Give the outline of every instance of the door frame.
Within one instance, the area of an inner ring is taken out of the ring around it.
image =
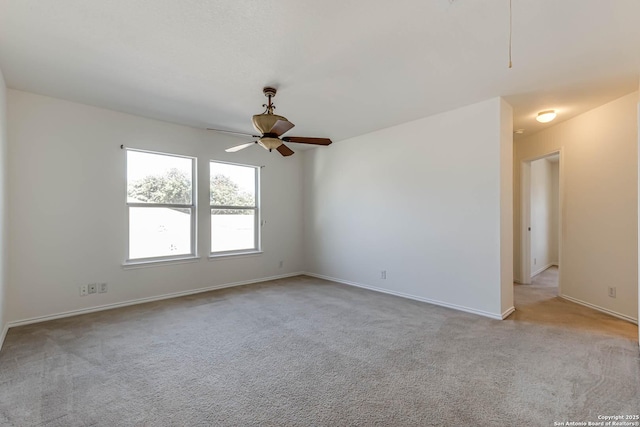
[[[563,248],[564,198],[564,147],[560,147],[544,154],[522,160],[520,166],[520,245],[520,283],[525,284],[531,284],[531,235],[530,231],[531,213],[531,162],[545,158],[559,154],[558,205],[558,294],[562,295],[561,287]]]

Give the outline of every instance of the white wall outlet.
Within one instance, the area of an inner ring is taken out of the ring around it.
[[[616,298],[616,287],[609,287],[608,290],[608,296],[614,298]]]
[[[88,285],[80,285],[79,288],[79,292],[80,296],[84,296],[88,295]]]
[[[96,283],[92,283],[88,285],[88,292],[89,294],[93,294],[97,293],[97,285]]]
[[[280,260],[282,261],[279,261],[279,268],[283,268],[284,261]]]
[[[382,270],[381,273],[381,279],[385,279],[387,278],[387,274],[386,270]]]
[[[106,293],[108,290],[108,286],[106,282],[103,282],[98,284],[98,293]]]

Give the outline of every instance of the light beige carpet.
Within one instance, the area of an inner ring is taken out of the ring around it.
[[[536,320],[535,307],[524,308],[505,321],[497,321],[426,304],[302,276],[64,319],[12,329],[0,354],[0,426],[399,426],[490,426],[494,425],[551,426],[554,421],[595,420],[599,414],[639,414],[640,362],[637,343],[617,330],[635,326],[612,318],[612,328],[579,328],[576,322]],[[517,298],[531,289],[520,286],[516,287]],[[538,300],[538,310],[544,311],[544,301]]]

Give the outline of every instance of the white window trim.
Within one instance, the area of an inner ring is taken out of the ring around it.
[[[164,258],[159,260],[155,258],[151,258],[144,260],[139,260],[125,261],[122,265],[122,269],[132,269],[141,268],[154,267],[171,264],[183,264],[196,262],[202,258],[198,256],[178,256],[170,258]]]
[[[125,260],[122,264],[123,268],[137,268],[156,264],[180,263],[197,261],[199,258],[197,252],[197,215],[198,211],[197,206],[197,183],[198,179],[197,170],[197,157],[161,152],[131,148],[126,147],[125,150],[125,171],[129,172],[127,163],[128,157],[126,154],[130,151],[189,159],[192,165],[192,190],[191,205],[173,204],[141,203],[130,203],[128,200],[128,173],[126,177],[125,192],[125,217],[127,234],[125,252],[126,255]],[[131,207],[163,207],[189,209],[191,210],[191,236],[190,240],[191,246],[189,254],[183,254],[171,256],[167,256],[140,258],[131,259],[129,252],[130,246],[130,222],[129,213]]]
[[[215,205],[209,204],[209,222],[211,228],[211,210],[218,209],[255,210],[254,221],[254,248],[249,248],[226,251],[212,251],[212,244],[211,233],[209,233],[209,260],[221,259],[233,257],[238,257],[259,255],[263,253],[262,249],[261,226],[261,196],[260,191],[261,187],[260,183],[261,179],[261,167],[259,166],[235,163],[216,160],[209,160],[209,183],[211,178],[211,163],[216,163],[237,166],[254,168],[255,177],[255,187],[254,191],[255,197],[255,207],[249,207],[231,206]]]
[[[209,261],[214,261],[227,259],[232,258],[245,258],[257,256],[262,255],[264,252],[260,250],[254,250],[252,251],[236,251],[225,253],[221,252],[212,254],[208,256]]]

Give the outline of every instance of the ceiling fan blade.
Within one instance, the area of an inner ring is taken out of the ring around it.
[[[207,128],[207,130],[209,130],[226,133],[236,134],[250,136],[255,138],[259,138],[261,136],[259,135],[255,135],[247,133],[241,132],[232,131],[217,129],[211,128]]]
[[[332,142],[330,139],[326,138],[299,137],[292,136],[290,137],[283,137],[282,140],[288,142],[301,143],[308,144],[321,145],[326,146],[331,144]]]
[[[254,141],[247,143],[243,144],[228,148],[224,151],[229,152],[236,152],[248,147],[256,143],[258,141]]]
[[[290,148],[283,144],[282,144],[276,148],[279,153],[283,156],[289,156],[295,153],[293,152]]]
[[[269,132],[270,133],[276,134],[278,136],[282,135],[295,126],[294,124],[288,121],[282,120],[277,120]]]

